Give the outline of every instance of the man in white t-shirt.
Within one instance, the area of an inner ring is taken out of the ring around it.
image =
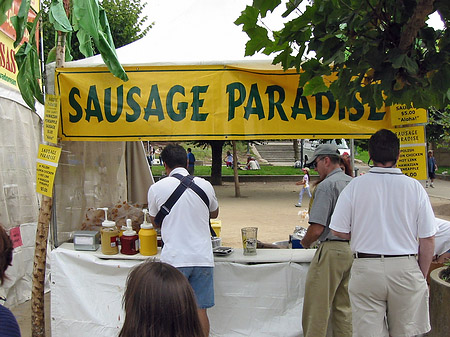
[[[209,205],[191,188],[187,188],[175,203],[161,225],[161,235],[164,245],[161,254],[161,261],[172,265],[181,271],[188,279],[195,293],[197,301],[199,316],[205,335],[209,336],[209,322],[206,309],[214,306],[213,269],[214,263],[209,222],[210,218],[217,218],[219,212],[218,203],[213,187],[207,180],[195,176],[192,181],[207,195]],[[149,213],[153,224],[158,227],[155,218],[161,208],[179,185],[181,181],[173,175],[187,176],[187,154],[182,146],[169,144],[165,147],[161,154],[167,177],[150,186],[148,194]]]
[[[369,155],[374,164],[368,173],[352,180],[340,195],[330,223],[333,234],[341,238],[350,239],[350,246],[355,258],[351,270],[349,289],[352,311],[354,337],[379,336],[414,336],[430,331],[428,304],[428,290],[426,278],[434,251],[435,219],[428,196],[419,182],[403,174],[400,169],[395,168],[399,155],[399,140],[393,132],[384,129],[375,133],[369,140]]]

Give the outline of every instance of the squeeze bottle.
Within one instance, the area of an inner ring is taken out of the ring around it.
[[[127,255],[134,255],[138,253],[139,245],[139,238],[135,231],[132,228],[131,223],[131,219],[127,219],[126,221],[127,225],[126,228],[128,229],[124,231],[122,236],[121,239],[121,253]]]
[[[102,254],[109,255],[113,255],[118,253],[118,243],[117,243],[119,232],[114,221],[107,220],[107,214],[108,208],[97,208],[104,210],[105,214],[105,219],[102,223],[101,236],[101,248]]]
[[[157,234],[151,223],[147,223],[146,218],[147,213],[148,215],[148,210],[144,208],[144,220],[140,227],[139,235],[140,245],[140,251],[141,255],[147,256],[156,255],[157,253]]]

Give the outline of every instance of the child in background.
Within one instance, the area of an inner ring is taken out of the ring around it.
[[[301,207],[303,195],[305,191],[307,192],[310,198],[311,198],[311,195],[309,183],[310,178],[309,173],[309,168],[305,167],[306,168],[302,168],[302,170],[304,173],[303,179],[302,180],[297,182],[296,185],[303,185],[303,187],[300,192],[299,194],[299,198],[298,203],[294,206],[298,207]]]

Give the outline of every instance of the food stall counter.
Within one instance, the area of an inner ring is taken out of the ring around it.
[[[216,256],[214,276],[215,298],[215,306],[208,310],[211,326],[211,336],[264,336],[279,337],[301,336],[301,317],[306,273],[315,250],[291,249],[258,249],[255,256],[245,256],[242,249],[234,249],[234,252],[226,256]],[[104,255],[99,251],[76,251],[72,243],[65,243],[51,252],[51,320],[53,336],[81,337],[86,336],[117,336],[123,323],[124,317],[122,306],[122,298],[128,273],[132,267],[148,259],[159,261],[160,251],[157,255],[148,257],[140,255]]]

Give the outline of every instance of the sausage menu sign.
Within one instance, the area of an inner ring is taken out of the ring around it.
[[[334,138],[343,136],[350,138],[368,138],[380,128],[389,128],[391,124],[389,109],[378,110],[373,107],[363,106],[356,97],[351,109],[341,109],[337,100],[329,91],[312,96],[303,96],[303,88],[298,88],[299,76],[295,71],[245,69],[227,66],[206,66],[125,67],[130,80],[126,83],[116,78],[105,68],[62,68],[56,70],[56,86],[61,98],[61,125],[59,133],[62,140],[107,140],[175,140],[251,139]],[[325,79],[329,84],[334,79],[330,77]]]

